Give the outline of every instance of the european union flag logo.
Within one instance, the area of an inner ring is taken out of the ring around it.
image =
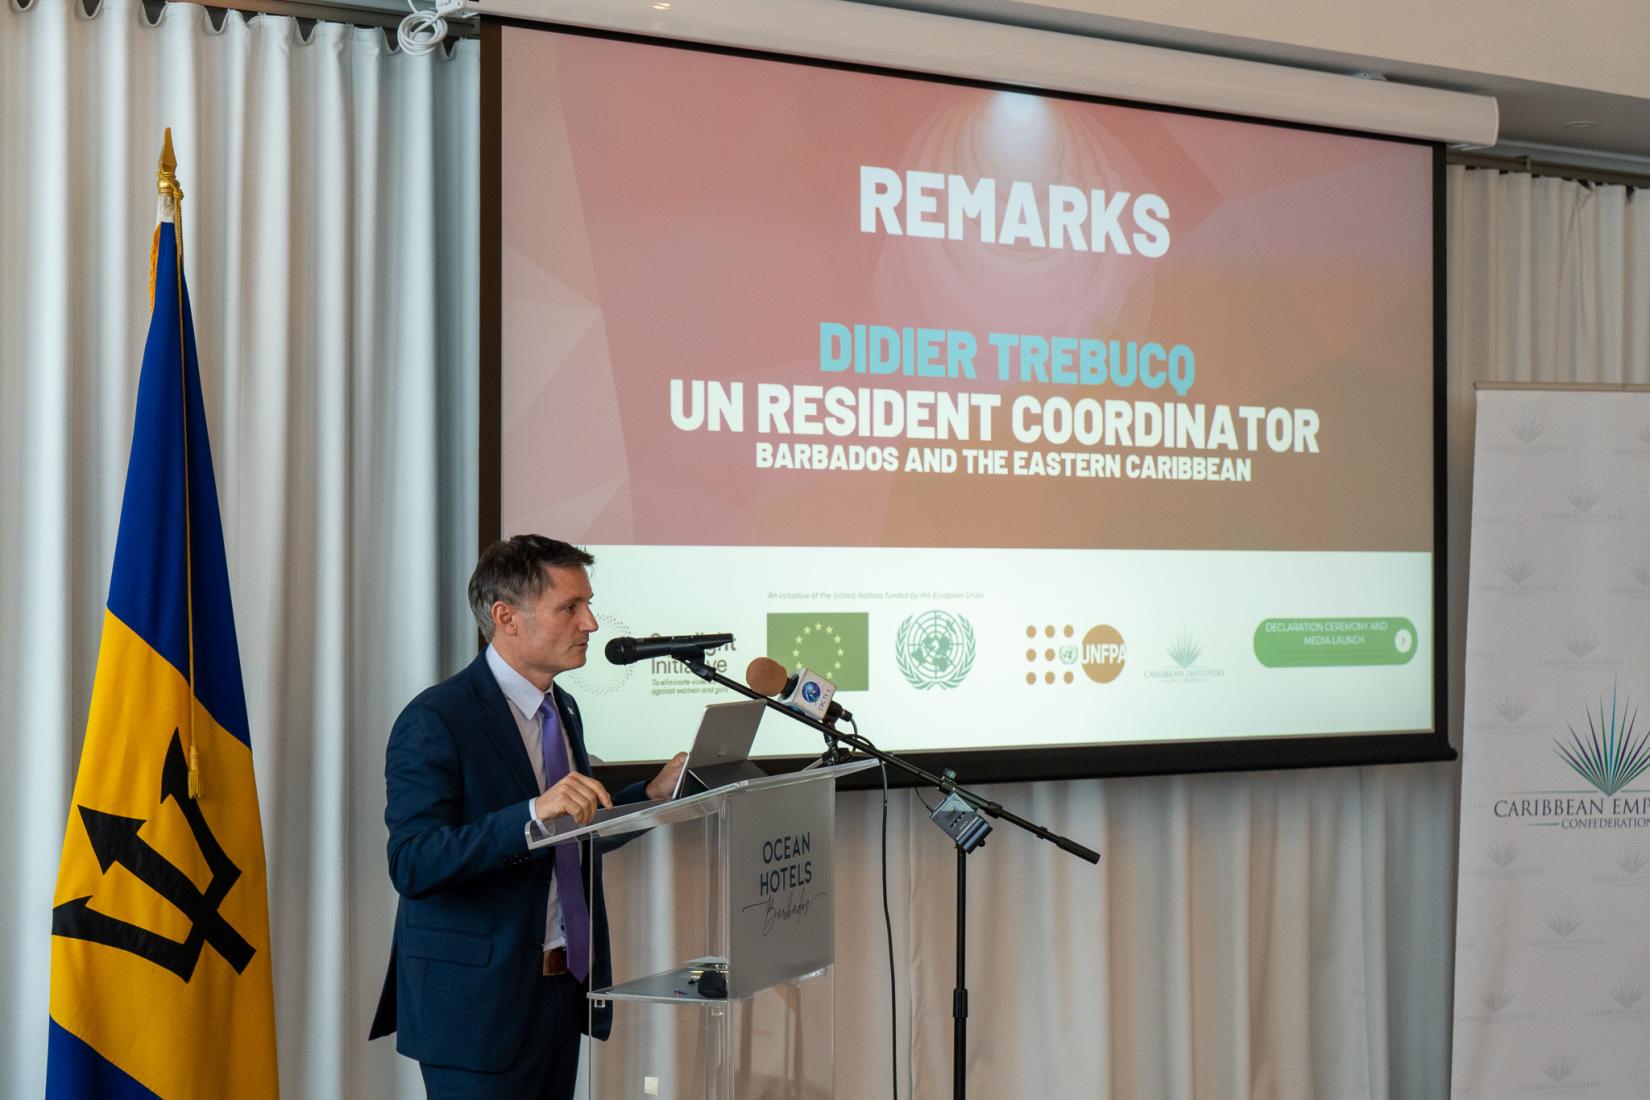
[[[791,672],[803,666],[832,681],[840,691],[868,690],[868,614],[864,612],[821,611],[805,613],[770,613],[767,618],[768,652]]]

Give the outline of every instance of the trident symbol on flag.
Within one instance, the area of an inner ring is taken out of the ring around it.
[[[162,769],[159,800],[178,806],[213,877],[203,892],[185,874],[138,835],[146,820],[105,813],[83,805],[77,807],[96,859],[105,875],[118,862],[191,921],[191,932],[182,942],[90,908],[90,895],[63,902],[53,909],[53,934],[98,943],[136,954],[189,982],[205,945],[211,946],[238,973],[243,972],[256,951],[224,918],[218,908],[242,873],[220,846],[207,824],[199,802],[188,796],[189,769],[178,731],[174,730]]]

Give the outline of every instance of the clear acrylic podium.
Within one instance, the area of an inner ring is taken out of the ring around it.
[[[614,981],[589,992],[591,1012],[612,1009],[612,1031],[607,1041],[589,1042],[584,1095],[594,1100],[664,1097],[676,1100],[816,1100],[833,1097],[834,829],[835,784],[838,777],[876,765],[867,760],[727,784],[692,797],[606,811],[579,829],[564,817],[555,833],[529,837],[533,848],[588,839],[601,856]],[[706,972],[726,980],[725,998],[701,993]]]

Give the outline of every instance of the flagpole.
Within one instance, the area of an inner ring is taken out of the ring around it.
[[[175,273],[179,358],[179,374],[183,432],[184,527],[185,611],[188,658],[188,796],[197,801],[200,796],[199,760],[195,726],[195,626],[193,607],[189,401],[187,367],[187,338],[184,315],[182,223],[181,211],[182,189],[176,178],[176,163],[170,128],[166,128],[162,151],[157,169],[157,186],[163,220],[170,220],[174,226]],[[156,249],[160,230],[157,226]]]

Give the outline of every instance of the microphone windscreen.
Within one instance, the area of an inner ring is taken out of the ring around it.
[[[784,666],[769,657],[764,656],[756,658],[749,663],[746,674],[746,682],[751,689],[762,695],[771,697],[784,690],[788,677]]]
[[[612,664],[621,665],[634,662],[634,656],[627,652],[627,643],[633,644],[633,640],[621,637],[615,637],[607,642],[604,650],[607,660]]]

